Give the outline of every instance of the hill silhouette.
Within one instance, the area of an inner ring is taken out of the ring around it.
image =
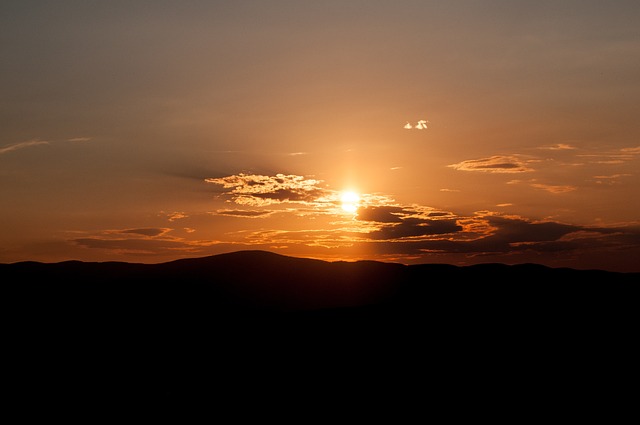
[[[394,382],[398,373],[420,374],[428,363],[431,379],[448,386],[450,377],[463,373],[472,376],[493,367],[494,372],[536,358],[528,373],[539,373],[567,356],[582,356],[603,345],[623,357],[632,352],[632,338],[638,318],[639,274],[590,270],[556,269],[534,264],[509,265],[489,264],[461,267],[443,264],[406,265],[373,261],[331,262],[286,256],[264,251],[241,251],[225,254],[153,264],[66,261],[57,263],[22,262],[0,265],[3,296],[9,324],[7,340],[24,374],[18,385],[37,382],[28,389],[32,396],[51,397],[60,393],[88,399],[116,397],[123,399],[198,397],[222,389],[227,396],[243,390],[245,380],[265,384],[287,378],[326,383],[339,375],[353,377],[361,388],[378,381]]]

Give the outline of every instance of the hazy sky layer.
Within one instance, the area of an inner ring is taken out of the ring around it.
[[[335,260],[368,259],[409,263],[535,262],[555,266],[640,272],[640,1],[381,1],[284,1],[54,1],[4,0],[0,7],[0,262],[65,260],[155,262],[247,249],[264,249],[288,255]]]

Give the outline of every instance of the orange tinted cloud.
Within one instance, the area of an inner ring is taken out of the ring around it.
[[[455,164],[447,165],[455,170],[466,171],[473,171],[493,173],[520,173],[533,171],[533,169],[527,166],[528,162],[514,155],[497,155],[486,158],[467,160]]]

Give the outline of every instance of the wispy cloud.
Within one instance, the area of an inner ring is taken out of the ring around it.
[[[636,160],[640,154],[640,146],[636,147],[628,147],[610,151],[585,153],[577,156],[587,159],[591,163],[596,164],[615,165],[624,163],[630,161]]]
[[[573,191],[577,189],[575,186],[567,185],[553,185],[537,183],[533,183],[529,186],[555,194],[564,193]]]
[[[567,144],[559,143],[560,144],[556,144],[547,146],[542,146],[537,148],[537,149],[544,150],[574,150],[577,148],[575,147]]]
[[[455,164],[447,165],[455,170],[466,171],[472,171],[494,173],[520,173],[533,171],[533,169],[527,166],[528,161],[526,161],[514,155],[497,155],[486,158],[467,160]]]
[[[596,184],[603,184],[612,185],[620,183],[620,180],[624,177],[628,177],[633,175],[629,173],[621,173],[623,174],[603,175],[598,175],[593,177],[593,181],[594,180]]]
[[[89,137],[75,137],[77,138],[73,138],[67,139],[67,141],[72,142],[86,142],[91,140],[91,138]]]
[[[189,216],[186,213],[182,212],[174,212],[167,214],[168,221],[173,221],[186,218]]]
[[[620,150],[622,153],[629,154],[640,155],[640,146],[636,147],[623,148]]]
[[[33,146],[46,145],[50,143],[47,141],[33,140],[22,142],[2,147],[0,147],[0,155],[5,154],[9,152],[25,148]]]

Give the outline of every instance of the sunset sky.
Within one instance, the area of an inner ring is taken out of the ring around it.
[[[534,262],[551,266],[640,272],[640,1],[611,0],[523,1],[332,0],[136,1],[4,0],[0,5],[0,262],[117,261],[152,263],[250,249],[328,260],[377,260],[389,262],[471,264],[489,262],[517,263]]]

